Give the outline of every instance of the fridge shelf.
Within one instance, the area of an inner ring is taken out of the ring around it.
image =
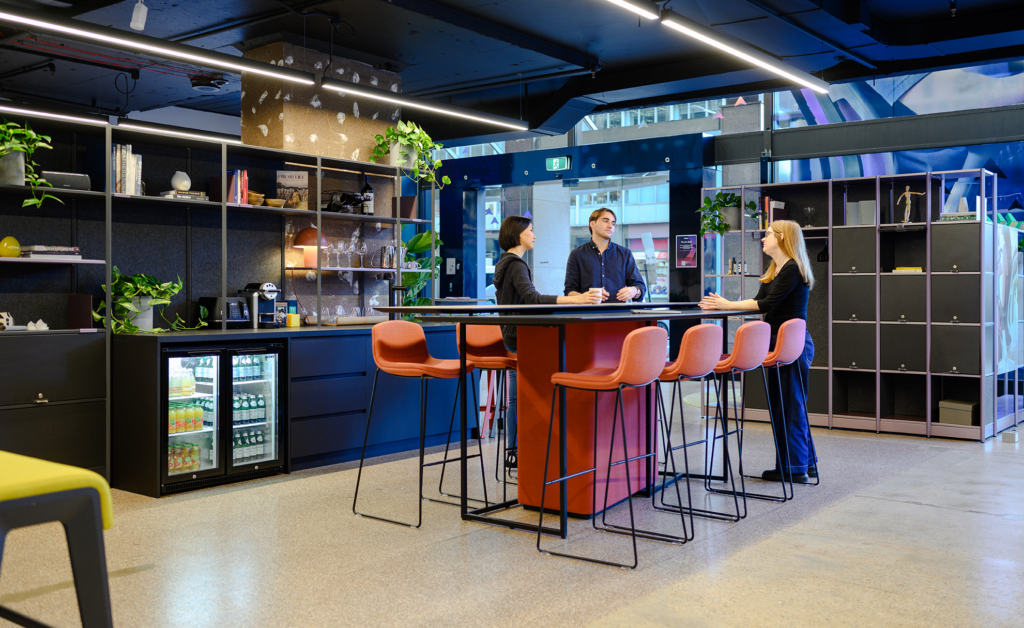
[[[199,393],[197,392],[190,396],[168,396],[168,401],[177,401],[194,399],[215,397],[214,393]]]
[[[196,430],[184,432],[177,432],[168,434],[169,437],[173,437],[193,435],[205,433],[209,433],[214,431],[214,427],[207,427],[201,430]]]
[[[266,383],[270,380],[260,379],[262,380],[254,380],[236,381],[232,381],[233,385],[244,385],[249,384]]]
[[[257,423],[237,424],[233,424],[233,429],[240,429],[259,426],[263,425],[267,425],[267,421],[262,421]]]

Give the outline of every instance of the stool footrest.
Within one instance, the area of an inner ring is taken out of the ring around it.
[[[0,606],[0,618],[5,619],[20,626],[28,628],[52,628],[51,626],[42,623],[3,606]]]
[[[557,483],[564,482],[577,477],[587,474],[596,472],[596,468],[592,468],[590,469],[560,478],[545,482],[545,485],[549,485]]]
[[[428,463],[421,465],[425,468],[449,463],[459,462],[463,460],[461,456],[456,458],[451,458],[439,461]],[[466,461],[467,460],[480,457],[480,454],[473,454],[465,457]]]
[[[642,455],[631,458],[628,458],[624,460],[615,462],[610,465],[612,466],[617,466],[626,463],[648,458],[655,455],[652,451],[652,453]]]

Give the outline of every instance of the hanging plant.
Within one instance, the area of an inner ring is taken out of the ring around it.
[[[414,181],[437,185],[439,189],[451,183],[449,177],[443,176],[438,179],[436,172],[442,165],[442,161],[433,159],[433,151],[443,148],[442,144],[435,143],[421,127],[412,122],[399,121],[396,127],[388,127],[383,135],[377,135],[375,139],[377,143],[373,149],[371,161],[379,163],[386,158],[392,157],[392,165],[397,167]]]

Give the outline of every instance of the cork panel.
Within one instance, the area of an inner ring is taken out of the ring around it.
[[[401,114],[400,107],[376,100],[342,94],[313,85],[307,86],[250,73],[242,73],[242,140],[244,144],[365,162],[369,162],[376,135],[383,134],[387,126],[396,124]],[[374,69],[371,65],[337,57],[332,62],[328,55],[282,42],[278,42],[246,52],[246,58],[307,71],[317,75],[399,93],[401,89],[401,79],[397,73]]]

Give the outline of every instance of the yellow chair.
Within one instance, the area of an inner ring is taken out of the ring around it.
[[[88,470],[0,451],[0,562],[6,533],[15,528],[60,520],[65,530],[83,628],[110,628],[112,621],[103,534],[102,530],[113,526],[112,504],[109,486],[102,476]],[[43,624],[0,605],[0,617],[22,626],[36,627]]]

